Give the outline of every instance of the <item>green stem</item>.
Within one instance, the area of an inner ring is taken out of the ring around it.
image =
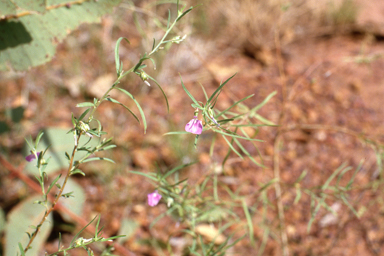
[[[81,131],[79,135],[77,138],[77,142],[74,147],[72,153],[69,166],[67,170],[67,173],[64,181],[60,189],[58,194],[55,199],[52,203],[52,205],[45,213],[39,224],[37,226],[35,231],[31,237],[27,245],[24,250],[24,254],[25,253],[30,249],[32,243],[36,237],[41,228],[41,227],[46,220],[48,216],[53,210],[56,204],[58,203],[59,199],[63,193],[65,187],[70,175],[73,165],[74,161],[74,157],[77,150],[77,146],[79,143],[80,138],[82,134]]]

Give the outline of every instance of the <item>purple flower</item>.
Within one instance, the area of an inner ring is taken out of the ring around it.
[[[197,116],[193,116],[195,117],[187,123],[185,127],[185,131],[198,135],[202,133],[203,126],[201,121],[197,119]]]
[[[161,199],[162,197],[159,193],[158,195],[157,189],[156,191],[147,195],[148,199],[148,205],[152,206],[152,207],[157,205]]]
[[[30,162],[34,160],[36,157],[35,158],[35,154],[32,153],[32,154],[29,155],[25,157],[26,161]],[[37,152],[37,156],[39,157],[40,153],[41,152]]]

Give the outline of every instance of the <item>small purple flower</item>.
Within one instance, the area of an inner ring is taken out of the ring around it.
[[[147,195],[148,199],[148,205],[152,206],[152,207],[157,205],[161,199],[162,197],[159,193],[158,195],[157,189],[156,191]]]
[[[26,161],[30,162],[34,160],[36,157],[35,158],[35,154],[32,153],[32,154],[29,155],[25,157]],[[37,156],[39,157],[40,153],[41,152],[37,152]]]
[[[195,117],[187,123],[185,127],[185,131],[198,135],[202,133],[203,126],[201,121],[197,119],[197,116],[193,116]]]

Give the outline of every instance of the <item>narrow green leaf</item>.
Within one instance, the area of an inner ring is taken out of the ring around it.
[[[122,65],[119,56],[119,47],[120,43],[123,39],[130,44],[129,40],[128,39],[124,37],[120,37],[117,41],[116,43],[115,50],[115,60],[117,76],[118,77],[120,76],[122,68]]]
[[[35,143],[35,148],[37,148],[41,138],[42,138],[42,137],[44,133],[43,131],[39,131],[39,132],[36,138]]]
[[[308,172],[309,171],[305,170],[300,174],[299,178],[295,181],[295,183],[299,183],[300,182],[305,178],[308,173]]]
[[[260,193],[265,190],[273,184],[279,181],[277,180],[279,179],[273,178],[275,179],[272,179],[262,186],[258,191]]]
[[[71,116],[71,120],[72,122],[74,127],[78,126],[77,125],[77,121],[73,114],[73,112]]]
[[[72,171],[70,175],[79,174],[83,175],[81,176],[86,176],[84,172],[79,169],[74,169],[76,170]]]
[[[253,139],[245,137],[238,135],[236,135],[228,133],[223,132],[217,129],[213,129],[214,131],[223,135],[228,136],[235,138],[238,138],[251,141],[255,141],[264,142],[263,140],[255,139]]]
[[[153,43],[151,51],[153,51],[155,47],[155,42],[156,44],[155,38],[153,38]]]
[[[97,239],[98,237],[98,231],[101,217],[100,219],[100,217],[102,216],[98,215],[98,219],[96,225],[95,231],[95,235],[94,238]]]
[[[168,135],[172,135],[187,134],[192,134],[190,132],[182,131],[176,131],[174,132],[170,132],[163,134],[163,136]]]
[[[231,109],[241,102],[246,100],[254,96],[254,94],[250,95],[234,103],[234,104],[223,111],[213,117],[217,118],[224,114]]]
[[[61,195],[61,197],[67,198],[72,197],[74,197],[73,192],[72,190],[71,192],[67,193]]]
[[[188,9],[179,16],[175,21],[176,22],[177,22],[184,16],[191,11],[194,7],[191,7]]]
[[[156,174],[152,173],[149,173],[149,174],[141,172],[135,171],[130,171],[130,173],[137,174],[145,177],[150,179],[154,181],[158,181],[158,180],[154,175]]]
[[[161,91],[165,99],[167,107],[167,112],[169,112],[169,103],[166,95],[159,83],[153,78],[147,74],[148,78],[152,80],[154,83],[155,81],[155,83]]]
[[[148,58],[152,63],[154,67],[154,70],[156,70],[156,64],[154,60],[155,59],[149,58]]]
[[[252,116],[254,117],[258,120],[267,125],[272,126],[277,126],[276,124],[269,120],[256,113]]]
[[[346,165],[346,163],[344,163],[339,167],[337,168],[327,180],[321,188],[323,191],[327,189],[331,181],[336,177],[338,173],[344,169]]]
[[[210,103],[215,96],[223,87],[224,85],[236,75],[236,73],[229,78],[223,83],[218,87],[208,100],[207,103],[208,104]]]
[[[232,150],[234,152],[242,159],[244,159],[242,155],[233,147],[232,143],[229,142],[226,137],[222,135],[222,136],[225,140],[229,146]]]
[[[94,104],[90,102],[82,102],[84,103],[80,103],[75,106],[77,107],[94,107]]]
[[[202,235],[198,235],[199,241],[200,239],[200,244],[202,251],[203,255],[208,255],[207,253],[207,249],[205,243],[204,243]]]
[[[257,112],[257,111],[265,105],[271,98],[277,94],[277,93],[278,92],[274,91],[268,95],[261,103],[252,109],[251,110],[250,112],[253,113]]]
[[[184,90],[191,99],[196,105],[200,105],[188,90],[185,86],[181,77],[181,76],[180,74],[181,83]]]
[[[46,195],[49,193],[52,188],[57,182],[60,178],[62,174],[61,174],[55,178],[50,185],[46,193]]]
[[[212,110],[213,109],[217,102],[218,98],[222,91],[222,89],[221,89],[214,98],[211,102],[207,102],[207,106],[208,104]]]
[[[111,159],[103,157],[94,157],[92,158],[88,158],[82,161],[82,163],[84,163],[92,161],[102,160],[107,161],[112,163],[116,163]]]
[[[343,201],[354,214],[358,219],[359,217],[359,215],[353,207],[348,201],[344,194],[341,194],[341,198]]]
[[[60,247],[62,242],[61,233],[60,231],[59,233],[59,237],[58,241],[59,239],[58,244],[58,250],[62,249]]]
[[[92,108],[89,108],[85,110],[80,116],[78,120],[80,121],[83,120],[83,119],[86,115],[91,109]]]
[[[168,14],[167,27],[167,31],[169,29],[171,17],[171,13],[169,9],[168,10]],[[153,46],[152,51],[154,48]]]
[[[227,251],[226,250],[232,247],[244,238],[246,236],[244,233],[244,235],[240,237],[230,244],[228,244],[224,247],[222,249],[223,251]],[[232,239],[228,239],[228,241],[230,240]],[[232,238],[232,237],[233,236],[229,237]]]
[[[97,215],[85,226],[75,235],[70,243],[69,247],[73,247],[74,245],[74,243],[79,236],[92,222],[96,219]]]
[[[25,256],[25,254],[22,244],[19,242],[18,244],[21,256]]]
[[[110,145],[105,147],[104,147],[97,150],[98,151],[105,151],[116,147],[116,145]]]
[[[122,106],[130,112],[136,120],[140,123],[140,122],[137,116],[126,106],[118,101],[114,99],[109,97],[110,98],[106,98],[106,100],[107,100],[114,103],[118,104]]]
[[[254,239],[253,226],[252,219],[250,215],[249,211],[244,198],[242,200],[242,205],[244,213],[246,217],[249,233],[249,237],[252,244],[254,243]]]
[[[146,133],[147,128],[147,124],[144,112],[141,107],[137,100],[133,97],[133,95],[129,93],[129,92],[124,89],[117,87],[115,88],[119,90],[122,92],[132,99],[135,103],[139,110],[141,117],[143,121],[144,129],[144,133]]]
[[[258,166],[263,167],[263,165],[257,162],[250,154],[242,145],[235,137],[234,139],[235,143],[236,143],[244,154],[249,157],[250,160]]]
[[[300,201],[302,193],[301,192],[300,188],[298,187],[296,187],[296,196],[294,200],[293,205],[295,205]]]
[[[257,127],[255,128],[265,126],[264,124],[255,124],[249,123],[251,124],[243,124],[241,125],[231,124],[231,127]],[[226,119],[226,120],[233,121],[233,119]],[[220,121],[217,122],[220,123],[225,120],[220,120]]]
[[[118,236],[114,236],[106,238],[103,238],[99,241],[102,242],[113,240],[119,238],[125,237],[125,235],[116,235]]]
[[[364,160],[361,160],[359,164],[351,178],[348,183],[346,187],[347,190],[349,190],[357,174],[360,170],[364,162]]]
[[[30,149],[33,149],[34,148],[32,144],[33,142],[31,136],[29,141],[27,138],[24,138]]]
[[[321,198],[317,205],[315,209],[312,213],[311,215],[312,215],[309,222],[308,221],[307,229],[307,233],[309,233],[311,226],[317,214],[321,207],[323,202],[324,202],[325,198],[323,198],[325,197]],[[314,200],[313,194],[312,196],[312,200]]]
[[[166,179],[166,178],[174,173],[179,170],[186,167],[194,164],[198,162],[195,162],[197,161],[186,164],[180,165],[167,172],[163,177],[162,175],[162,179]]]
[[[203,91],[206,101],[208,100],[208,96],[205,89],[201,83],[198,84],[201,86],[201,87]]]

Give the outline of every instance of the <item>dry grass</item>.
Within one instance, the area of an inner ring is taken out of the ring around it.
[[[211,0],[209,4],[210,23],[213,28],[221,27],[221,34],[225,41],[233,46],[246,48],[246,51],[261,52],[275,48],[275,34],[279,35],[279,38],[282,45],[289,43],[297,39],[320,35],[342,29],[354,23],[357,12],[357,7],[352,0],[330,0],[326,1],[308,0],[295,1],[275,0],[264,1],[244,0],[240,1],[228,0]]]

